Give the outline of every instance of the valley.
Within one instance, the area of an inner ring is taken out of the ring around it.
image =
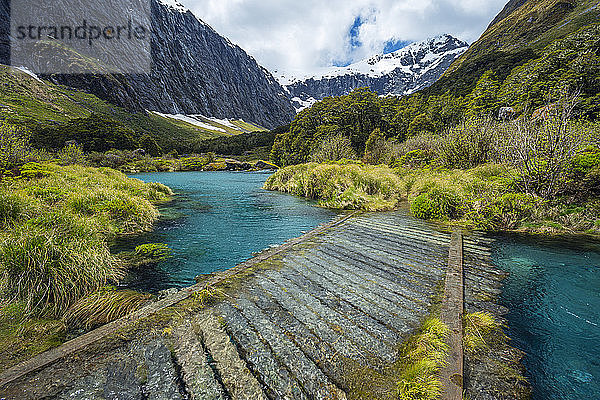
[[[297,8],[256,5],[247,16],[247,2],[149,0],[151,65],[146,73],[110,73],[107,63],[46,39],[37,45],[63,49],[56,55],[67,65],[87,68],[85,73],[38,73],[45,60],[37,58],[29,65],[11,65],[10,4],[0,0],[0,173],[0,397],[10,399],[309,399],[496,400],[553,400],[593,398],[599,394],[597,293],[600,231],[600,3],[596,0],[510,0],[496,16],[488,15],[476,37],[457,29],[453,20],[476,24],[473,10],[451,8],[444,20],[427,8],[411,5],[432,20],[427,30],[408,34],[382,22],[399,8],[363,7],[340,26],[334,12],[299,49],[292,45],[305,35]],[[102,19],[114,17],[115,11],[96,4],[84,10]],[[143,9],[129,8],[132,18],[144,19]],[[69,7],[69,0],[59,0],[52,10]],[[132,43],[120,43],[136,59]],[[325,46],[327,39],[338,44],[333,50]]]

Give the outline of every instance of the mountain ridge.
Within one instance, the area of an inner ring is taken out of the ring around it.
[[[294,112],[287,93],[265,68],[238,46],[219,34],[211,27],[175,0],[150,0],[153,31],[151,41],[152,69],[150,74],[103,74],[100,66],[97,74],[67,75],[41,75],[43,79],[85,91],[111,103],[135,112],[154,111],[169,114],[200,114],[222,119],[231,118],[252,121],[268,128],[273,128],[290,122]],[[0,0],[4,5],[0,10],[3,19],[8,20],[7,0]],[[0,52],[0,63],[9,64],[5,50]],[[114,11],[100,8],[89,10],[93,13],[109,13]],[[0,44],[7,42],[3,37]]]
[[[346,67],[335,67],[322,69],[319,74],[297,78],[288,76],[283,73],[274,73],[279,82],[289,91],[297,111],[302,109],[326,97],[345,95],[360,87],[369,87],[380,95],[404,95],[411,94],[434,83],[450,64],[468,49],[468,44],[446,33],[420,42],[416,42],[394,52],[386,54],[379,54],[352,64]]]

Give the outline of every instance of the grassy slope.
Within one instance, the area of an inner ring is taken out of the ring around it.
[[[502,51],[510,53],[527,48],[539,51],[555,40],[560,39],[586,25],[599,22],[600,14],[600,3],[596,0],[528,0],[520,7],[513,10],[501,20],[490,26],[484,33],[447,71],[446,75],[450,74],[455,71],[467,60],[477,58],[493,51]]]
[[[510,2],[483,34],[464,54],[451,65],[437,82],[419,93],[426,96],[432,94],[442,94],[448,91],[463,96],[471,92],[479,78],[488,70],[494,71],[500,80],[504,80],[513,69],[539,57],[546,46],[586,26],[600,22],[600,6],[597,0],[528,0],[520,7],[516,7],[521,1],[517,0]]]
[[[170,118],[164,118],[152,113],[131,113],[124,109],[110,104],[93,95],[47,82],[41,82],[21,71],[5,66],[0,66],[0,118],[15,124],[28,126],[33,130],[46,126],[64,123],[76,118],[87,117],[94,113],[114,119],[125,127],[130,128],[141,135],[148,134],[152,137],[165,149],[177,148],[181,149],[187,145],[196,141],[243,133],[244,130],[259,131],[259,127],[236,120],[233,124],[241,127],[239,131],[207,119],[206,123],[215,127],[214,130],[201,128],[186,122]],[[226,133],[220,131],[225,129]]]

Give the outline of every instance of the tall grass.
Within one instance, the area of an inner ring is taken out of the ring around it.
[[[359,209],[371,211],[389,210],[395,208],[399,202],[402,191],[402,183],[400,179],[391,168],[383,166],[371,166],[353,162],[341,162],[337,163],[320,164],[312,163],[287,167],[278,171],[267,180],[264,187],[269,190],[276,190],[313,199],[319,199],[322,206],[337,209]]]
[[[118,235],[131,234],[149,229],[159,216],[153,203],[167,200],[172,193],[169,188],[159,184],[147,184],[110,169],[97,169],[74,165],[66,167],[50,164],[27,164],[21,168],[21,175],[18,179],[4,180],[0,186],[0,299],[24,303],[26,312],[34,316],[57,318],[82,298],[109,284],[117,282],[125,276],[125,264],[109,252],[109,242]]]
[[[122,317],[139,308],[151,299],[151,295],[129,290],[118,290],[113,287],[105,287],[81,299],[71,306],[66,312],[63,319],[69,326],[88,329],[104,324]]]
[[[449,332],[448,327],[437,318],[429,318],[423,325],[420,332],[412,337],[405,343],[401,352],[401,361],[403,365],[397,384],[397,395],[399,400],[435,400],[440,398],[442,386],[438,376],[441,369],[447,365],[447,361],[449,348],[446,341]]]

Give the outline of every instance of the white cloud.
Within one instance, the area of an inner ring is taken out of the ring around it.
[[[507,0],[306,0],[179,0],[217,31],[242,47],[261,64],[271,70],[297,71],[307,73],[341,60],[356,61],[382,51],[385,43],[389,40],[419,41],[439,34],[448,33],[468,42],[476,40],[494,17],[502,8]],[[365,23],[359,28],[358,40],[363,44],[357,48],[351,49],[348,35],[350,28],[359,15]]]

